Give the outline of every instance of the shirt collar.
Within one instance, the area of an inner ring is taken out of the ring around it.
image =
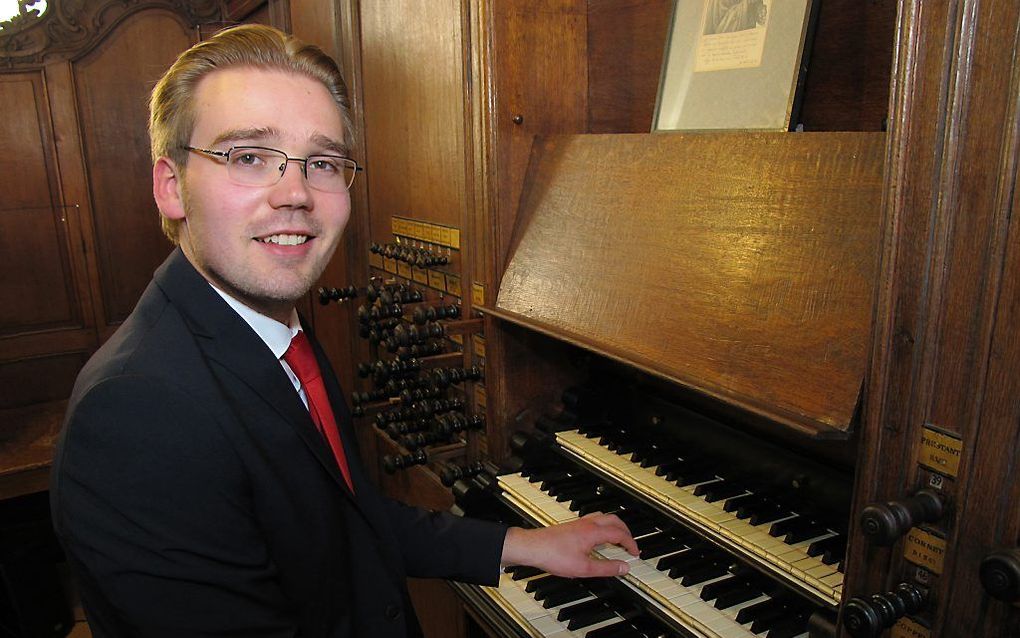
[[[266,344],[277,359],[280,359],[289,347],[292,339],[301,329],[296,310],[292,308],[289,326],[281,323],[250,308],[210,283],[213,289],[245,321]]]

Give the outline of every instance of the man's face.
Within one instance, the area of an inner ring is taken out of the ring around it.
[[[212,283],[255,310],[287,323],[294,301],[304,295],[317,280],[333,254],[350,212],[349,192],[331,193],[310,189],[297,162],[290,162],[280,182],[270,186],[240,185],[229,179],[224,161],[192,151],[186,169],[182,189],[185,219],[179,234],[182,249],[196,268]],[[199,82],[194,98],[196,120],[190,146],[225,151],[234,146],[261,146],[281,150],[291,157],[303,158],[313,154],[338,154],[345,135],[339,109],[322,83],[297,74],[248,68],[236,68],[212,72]]]

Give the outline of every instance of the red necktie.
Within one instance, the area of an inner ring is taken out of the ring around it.
[[[304,390],[313,422],[328,441],[343,477],[353,492],[353,487],[345,454],[334,415],[329,402],[319,367],[308,338],[303,331],[299,331],[294,337],[283,357],[299,379]]]

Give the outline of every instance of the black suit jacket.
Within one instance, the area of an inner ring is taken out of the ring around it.
[[[354,495],[346,486],[329,449],[276,358],[249,326],[218,296],[178,249],[160,268],[130,317],[84,368],[75,384],[54,465],[51,488],[54,523],[80,587],[83,602],[94,636],[262,636],[399,637],[420,634],[406,591],[406,576],[445,577],[479,583],[495,583],[505,527],[422,511],[383,498],[367,478],[358,456],[350,416],[328,362],[315,345],[349,459]]]

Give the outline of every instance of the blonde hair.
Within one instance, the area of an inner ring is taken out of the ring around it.
[[[169,157],[183,174],[190,153],[183,147],[189,145],[196,119],[193,104],[195,89],[201,79],[213,71],[234,67],[249,67],[298,73],[320,82],[327,88],[341,112],[345,136],[349,139],[352,123],[346,86],[341,73],[335,62],[320,49],[271,27],[253,24],[247,24],[226,29],[182,53],[154,87],[149,104],[149,131],[153,163],[161,157]],[[162,230],[172,242],[177,243],[181,220],[172,220],[161,216]]]

